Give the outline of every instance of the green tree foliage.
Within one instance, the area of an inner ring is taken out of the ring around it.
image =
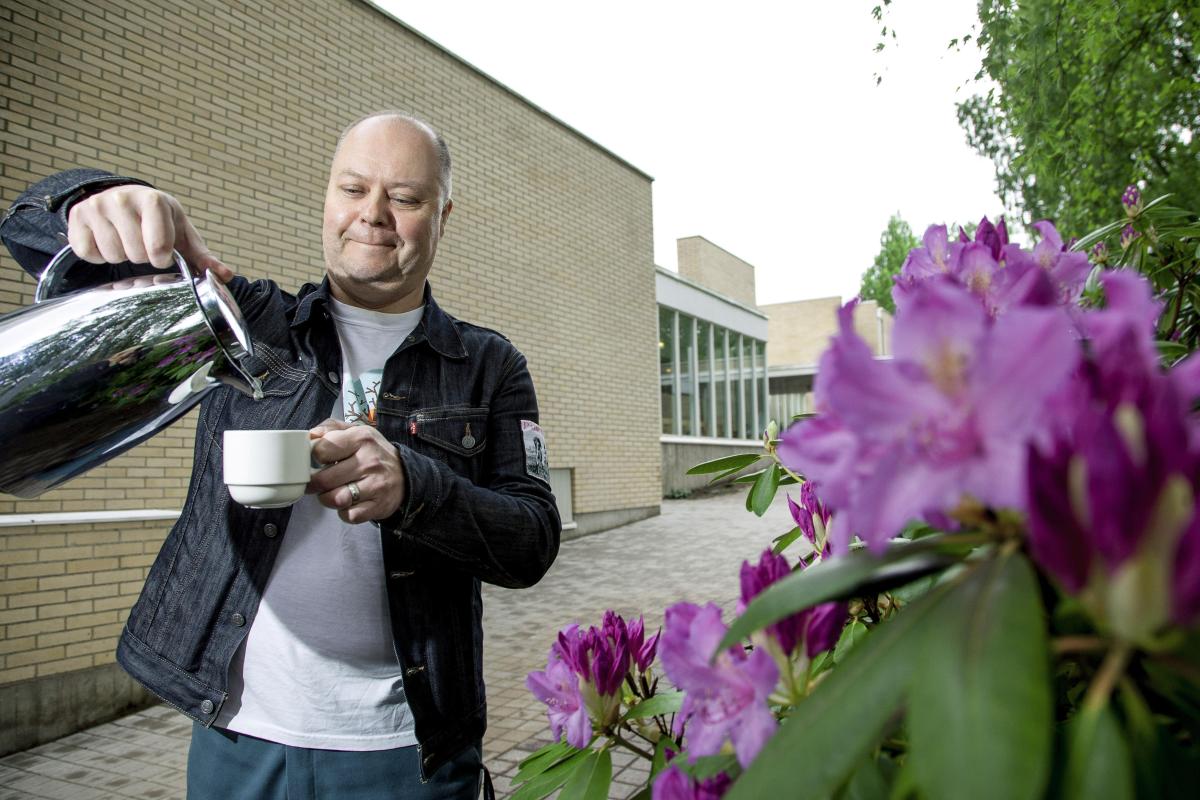
[[[1200,142],[1195,138],[1200,109],[1200,4],[1165,0],[980,0],[978,44],[985,54],[979,78],[990,77],[994,87],[959,104],[957,113],[972,146],[995,162],[999,192],[1009,206],[1022,208],[1027,222],[1051,218],[1065,235],[1081,234],[1104,223],[1117,212],[1116,199],[1125,184],[1140,183],[1155,194],[1174,193],[1173,203],[1184,208],[1200,208]]]
[[[894,305],[891,294],[893,279],[900,271],[910,251],[920,244],[910,227],[898,214],[894,214],[889,220],[886,228],[880,238],[881,249],[872,266],[863,274],[859,296],[864,300],[873,300],[890,313],[894,313]]]

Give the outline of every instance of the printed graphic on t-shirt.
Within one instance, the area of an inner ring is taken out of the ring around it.
[[[544,435],[543,431],[537,423],[529,420],[521,420],[521,427],[523,435],[525,454],[525,466],[527,474],[540,479],[548,484],[550,480],[547,454]]]
[[[378,393],[382,378],[382,369],[374,369],[362,373],[356,378],[346,383],[343,389],[343,414],[345,421],[351,424],[378,426],[377,413]]]

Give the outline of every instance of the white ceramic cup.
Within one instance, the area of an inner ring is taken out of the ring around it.
[[[225,430],[223,442],[223,458],[224,480],[233,499],[240,504],[254,508],[276,508],[288,506],[300,499],[311,476],[322,468],[313,460],[312,447],[316,439],[311,439],[307,430]]]

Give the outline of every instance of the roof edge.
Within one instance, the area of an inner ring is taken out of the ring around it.
[[[768,319],[768,315],[755,306],[748,306],[737,300],[728,297],[712,289],[682,275],[674,271],[655,264],[656,271],[665,275],[670,278],[699,291],[761,318]]]

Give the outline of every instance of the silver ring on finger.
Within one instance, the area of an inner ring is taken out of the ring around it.
[[[346,484],[346,488],[349,490],[351,497],[351,505],[357,504],[360,500],[361,496],[360,488],[355,481],[351,481]]]

